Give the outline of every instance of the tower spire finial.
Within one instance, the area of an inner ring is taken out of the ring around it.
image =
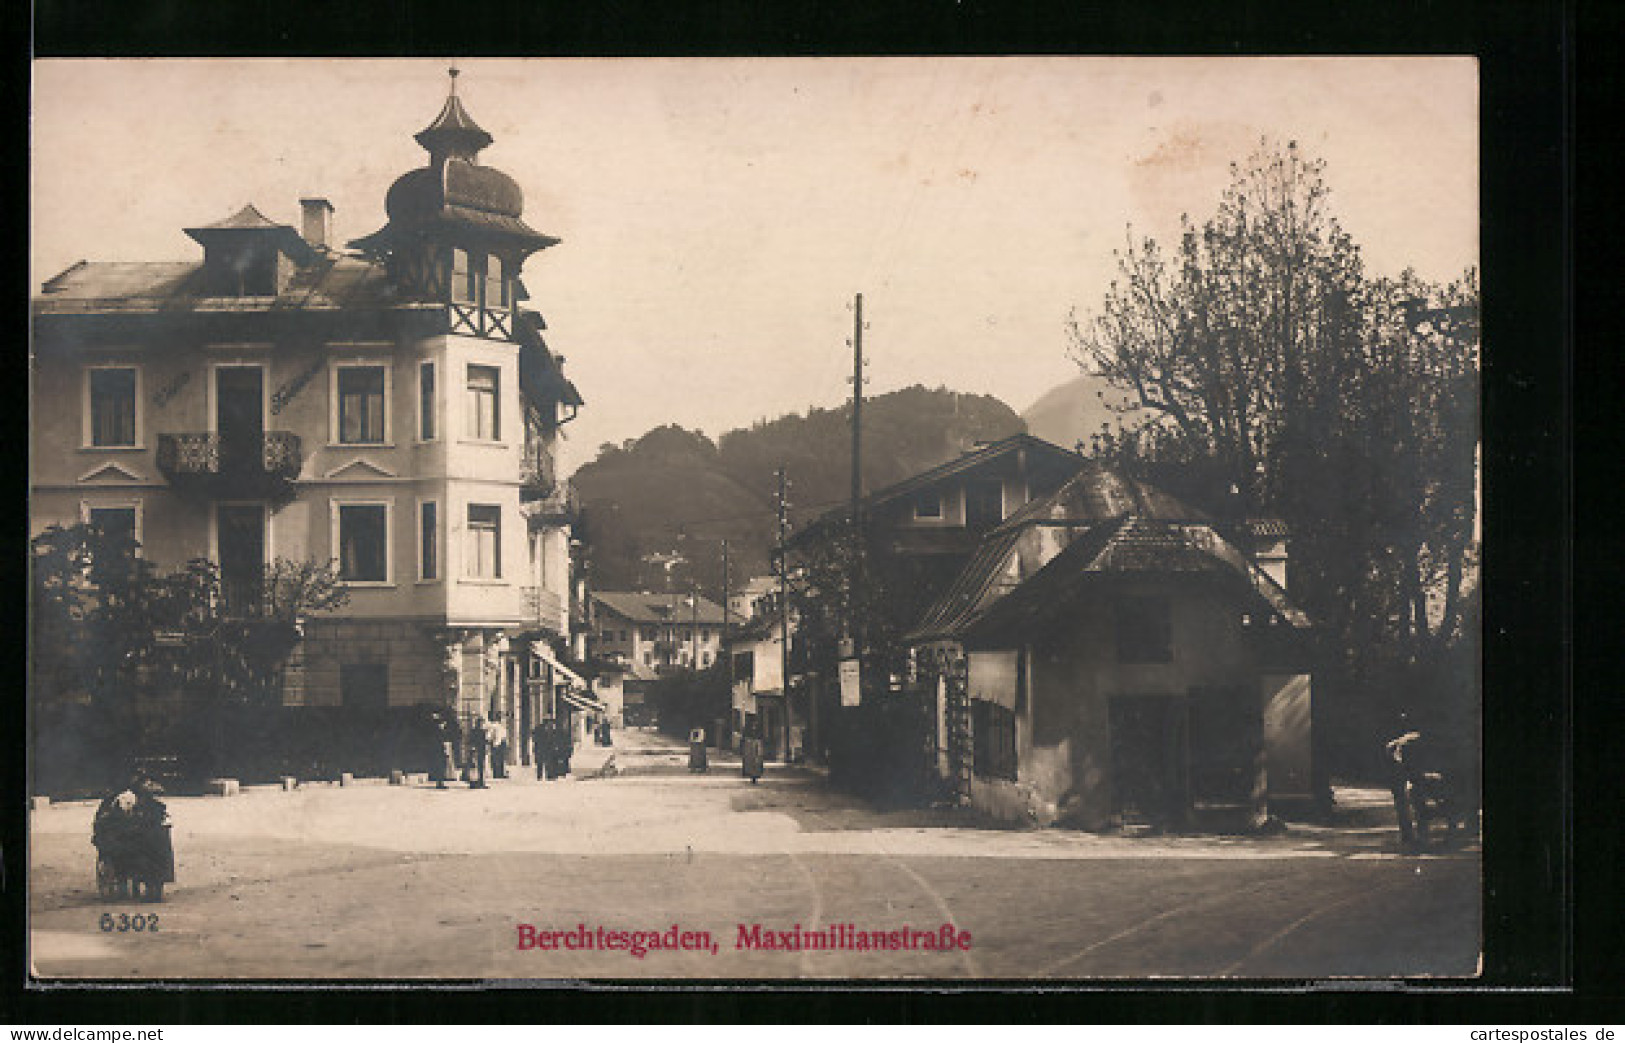
[[[450,78],[450,95],[455,97],[456,93],[456,80],[460,73],[460,71],[455,64],[448,69],[448,73]]]

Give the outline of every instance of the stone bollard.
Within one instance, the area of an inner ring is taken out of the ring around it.
[[[391,770],[389,777],[389,785],[396,786],[400,786],[406,784],[406,777],[405,773],[399,770]]]
[[[280,780],[281,789],[284,791],[292,791],[298,787],[299,781],[295,776],[283,776]]]
[[[341,787],[353,785],[355,780],[353,774],[349,772],[342,772],[339,776],[339,784]]]
[[[231,778],[218,778],[208,780],[205,785],[205,794],[225,797],[236,795],[241,791],[238,780]]]

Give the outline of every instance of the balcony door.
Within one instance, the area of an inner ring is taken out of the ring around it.
[[[215,370],[215,412],[216,432],[220,439],[221,465],[223,470],[239,472],[258,469],[263,466],[264,405],[264,372],[259,366],[222,366]]]
[[[260,504],[218,504],[216,510],[217,548],[222,594],[228,612],[235,615],[252,615],[259,603],[259,592],[265,577],[266,559],[266,509]]]

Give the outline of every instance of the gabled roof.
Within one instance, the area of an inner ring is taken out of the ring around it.
[[[1022,433],[981,447],[938,466],[870,494],[863,502],[871,508],[902,499],[951,478],[982,467],[1002,458],[1024,451],[1052,459],[1063,466],[1081,466],[1084,461],[1078,454],[1028,434]]]
[[[641,592],[596,591],[592,595],[593,600],[617,615],[636,623],[666,623],[687,624],[696,619],[695,609],[688,604],[688,595]],[[697,621],[701,624],[721,626],[724,616],[722,607],[702,597],[698,601]]]
[[[1021,452],[1037,456],[1040,464],[1047,462],[1064,469],[1074,469],[1084,464],[1084,458],[1076,453],[1026,433],[1021,433],[975,449],[937,466],[869,494],[860,502],[866,511],[897,502],[953,478],[960,476]],[[792,544],[825,527],[843,522],[850,516],[850,507],[840,507],[825,513],[791,539]]]

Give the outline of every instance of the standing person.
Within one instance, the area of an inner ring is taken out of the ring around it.
[[[549,778],[548,765],[552,758],[552,741],[548,737],[548,720],[536,721],[536,727],[530,729],[530,755],[536,759],[536,779]]]
[[[753,784],[757,783],[764,771],[763,743],[753,722],[747,729],[740,748],[741,756],[741,773]]]
[[[476,714],[471,722],[468,753],[468,780],[470,788],[486,788],[486,762],[489,750],[489,731],[485,717],[481,714]]]
[[[444,709],[437,709],[435,713],[434,724],[439,750],[437,769],[435,773],[436,789],[446,789],[448,782],[457,777],[457,750],[460,740],[459,731],[455,720],[449,711]]]
[[[693,728],[689,736],[690,748],[688,766],[690,772],[699,773],[704,773],[708,771],[708,758],[705,740],[705,732],[703,728]]]
[[[490,737],[492,766],[492,775],[498,779],[505,779],[507,775],[507,763],[509,755],[509,735],[500,711],[493,711],[488,729]]]
[[[1414,784],[1419,778],[1418,763],[1420,756],[1421,733],[1412,728],[1408,713],[1401,712],[1399,719],[1399,734],[1387,743],[1385,748],[1388,765],[1390,789],[1394,802],[1402,846],[1408,850],[1417,847],[1418,834],[1413,819],[1413,802]]]
[[[559,721],[555,718],[547,718],[542,723],[543,738],[542,743],[544,769],[544,777],[550,781],[561,776],[560,737]]]
[[[556,776],[561,778],[570,775],[570,761],[573,750],[573,730],[569,716],[555,720],[555,768]]]

